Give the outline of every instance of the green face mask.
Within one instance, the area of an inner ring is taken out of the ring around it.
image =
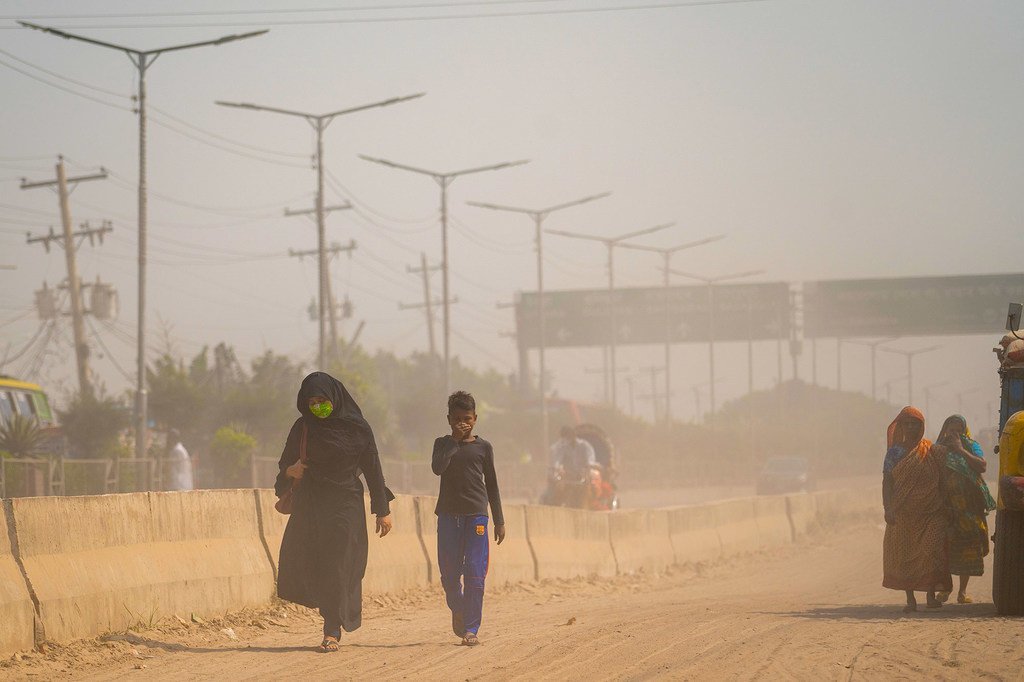
[[[333,413],[333,406],[331,402],[325,401],[326,402],[316,403],[309,407],[311,413],[315,416],[321,419],[326,419]]]

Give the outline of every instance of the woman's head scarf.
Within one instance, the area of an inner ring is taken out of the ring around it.
[[[354,399],[340,381],[325,372],[313,372],[302,381],[297,397],[297,408],[309,430],[310,459],[318,459],[333,451],[339,451],[344,456],[357,457],[368,452],[377,453],[376,446],[372,430]],[[318,418],[309,410],[309,400],[314,397],[325,397],[333,404],[333,412],[326,418]]]
[[[930,450],[932,443],[923,437],[925,421],[923,413],[919,410],[911,406],[908,406],[903,408],[888,428],[887,433],[887,447],[891,448],[896,445],[902,445],[902,434],[898,432],[900,422],[910,419],[919,422],[921,426],[920,431],[922,435],[917,441],[912,444],[907,444],[907,452],[916,452],[921,459],[925,458]]]
[[[955,414],[949,417],[945,420],[937,438],[937,442],[942,442],[947,430],[957,423],[961,424],[963,428],[963,435],[970,443],[974,440],[971,434],[966,418],[963,415]]]

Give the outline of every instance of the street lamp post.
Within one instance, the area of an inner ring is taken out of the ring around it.
[[[618,330],[616,320],[616,307],[614,299],[615,288],[614,283],[614,248],[629,239],[662,230],[675,225],[674,221],[622,234],[615,237],[604,237],[557,230],[548,230],[548,233],[566,237],[598,242],[604,244],[607,250],[608,286],[608,301],[610,332],[610,358],[609,379],[611,387],[611,398],[612,406],[617,408],[617,381],[616,354]]]
[[[871,353],[871,394],[873,400],[877,400],[877,376],[876,372],[877,360],[877,350],[880,345],[895,340],[899,337],[888,337],[872,341],[868,341],[853,339],[846,339],[845,342],[860,345],[869,346]]]
[[[703,276],[671,269],[672,274],[703,282],[708,286],[708,309],[709,313],[708,324],[709,372],[709,417],[712,421],[716,407],[715,398],[714,345],[715,332],[714,297],[714,286],[720,282],[748,277],[763,274],[764,270],[755,270],[714,277]]]
[[[216,46],[265,34],[268,30],[223,36],[217,39],[177,45],[149,50],[142,50],[86,37],[50,27],[19,21],[22,26],[61,37],[115,50],[125,53],[138,71],[137,102],[139,121],[139,136],[138,207],[138,303],[136,409],[136,433],[135,454],[138,459],[146,457],[147,423],[147,397],[145,379],[145,318],[147,251],[147,169],[146,124],[146,73],[159,56],[168,52],[208,46]]]
[[[373,108],[383,107],[421,97],[426,93],[418,93],[413,95],[393,98],[369,104],[322,114],[310,113],[245,103],[218,101],[214,103],[221,106],[274,113],[302,118],[308,122],[316,133],[316,150],[317,184],[315,209],[317,229],[318,280],[318,365],[321,370],[326,370],[326,320],[329,303],[327,261],[326,255],[327,247],[325,221],[324,188],[323,135],[325,130],[336,117]]]
[[[466,202],[472,206],[493,210],[525,214],[534,221],[537,261],[539,332],[540,337],[538,352],[539,376],[539,390],[541,398],[542,431],[543,456],[548,457],[550,435],[549,430],[549,416],[547,402],[545,359],[546,337],[545,302],[544,296],[542,224],[544,220],[550,213],[567,208],[576,206],[609,196],[612,192],[604,192],[540,209],[532,209],[481,202]]]
[[[888,348],[880,345],[879,350],[896,354],[902,355],[906,357],[907,363],[908,397],[908,404],[913,404],[913,381],[912,364],[913,358],[917,355],[933,351],[942,347],[937,345],[909,351],[907,350]]]
[[[624,243],[618,245],[623,248],[652,252],[660,254],[663,260],[663,273],[665,328],[664,359],[665,374],[666,410],[667,421],[671,423],[672,418],[671,395],[671,342],[673,335],[671,320],[670,281],[671,257],[677,252],[724,239],[725,235],[718,235],[666,248],[662,248]]]
[[[443,341],[443,355],[445,387],[446,396],[451,392],[450,354],[450,309],[449,280],[450,270],[449,266],[447,188],[457,177],[488,171],[493,171],[526,164],[529,160],[519,160],[443,173],[397,163],[381,158],[359,155],[364,160],[390,167],[432,177],[440,187],[440,214],[442,233],[442,259],[441,263],[442,281]]]

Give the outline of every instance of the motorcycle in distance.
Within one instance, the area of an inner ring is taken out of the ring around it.
[[[620,507],[615,483],[614,448],[604,431],[595,425],[583,424],[574,428],[576,437],[589,443],[594,448],[597,464],[569,469],[563,466],[554,466],[549,469],[546,489],[540,500],[542,504],[597,511],[611,511]]]

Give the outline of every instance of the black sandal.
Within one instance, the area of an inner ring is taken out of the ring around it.
[[[325,636],[321,644],[319,645],[318,650],[321,653],[330,653],[339,651],[340,644],[340,640],[331,636]]]

